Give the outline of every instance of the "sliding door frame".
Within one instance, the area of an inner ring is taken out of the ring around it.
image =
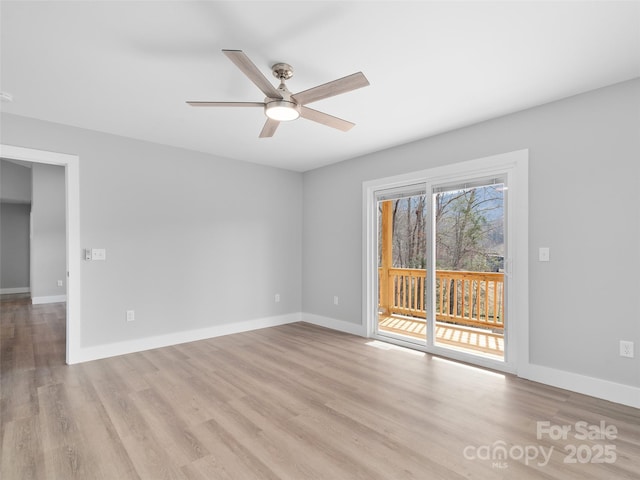
[[[507,248],[505,263],[505,310],[507,314],[507,325],[505,329],[505,355],[504,362],[485,357],[472,355],[436,345],[431,341],[424,347],[424,351],[481,366],[511,373],[517,373],[520,366],[526,366],[529,360],[528,275],[528,149],[432,168],[416,172],[364,182],[363,187],[363,292],[362,319],[368,337],[378,338],[376,332],[378,294],[377,255],[377,191],[424,183],[431,207],[433,186],[471,179],[498,176],[504,177],[507,190],[505,219],[507,226],[506,238]],[[399,343],[412,348],[423,349],[420,344],[393,339]],[[433,301],[429,297],[427,307],[432,311]],[[432,340],[434,329],[429,327],[428,335]],[[431,258],[428,268],[432,270],[435,259]],[[432,226],[427,237],[432,238]]]

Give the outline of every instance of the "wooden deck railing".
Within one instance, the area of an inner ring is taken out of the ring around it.
[[[500,330],[504,329],[504,273],[481,272],[436,270],[435,301],[436,320],[471,326],[489,328]],[[380,268],[379,273],[380,296],[381,302],[380,307],[383,312],[389,314],[398,314],[421,318],[426,318],[425,296],[426,280],[426,271],[421,269],[388,268],[388,278],[384,278],[384,269]]]

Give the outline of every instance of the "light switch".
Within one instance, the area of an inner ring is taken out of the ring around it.
[[[106,251],[105,249],[97,248],[92,248],[91,251],[91,259],[94,260],[106,260]]]
[[[550,260],[550,249],[547,247],[540,247],[539,250],[539,261],[542,262],[549,262]]]

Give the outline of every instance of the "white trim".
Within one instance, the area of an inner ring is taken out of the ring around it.
[[[66,222],[67,230],[66,235],[67,255],[67,294],[68,298],[66,320],[66,363],[70,364],[78,362],[77,356],[80,349],[81,299],[80,258],[80,214],[79,157],[75,155],[64,154],[15,146],[0,144],[0,157],[4,158],[29,162],[65,166],[66,194]]]
[[[640,408],[640,388],[597,378],[582,375],[535,364],[530,364],[519,372],[518,376],[525,379],[541,383],[606,400],[633,407]]]
[[[34,305],[41,304],[58,303],[67,302],[67,295],[57,295],[55,296],[48,296],[32,297],[32,304]]]
[[[377,316],[374,300],[377,296],[377,278],[375,261],[377,257],[375,241],[377,237],[375,207],[375,195],[377,191],[424,183],[428,192],[435,184],[461,182],[469,178],[480,178],[506,174],[510,191],[507,202],[508,250],[505,260],[512,287],[507,289],[505,301],[508,309],[509,318],[514,319],[505,333],[507,349],[505,353],[505,363],[501,362],[499,367],[491,366],[506,372],[517,372],[521,366],[526,366],[529,360],[528,263],[528,150],[520,150],[478,159],[446,165],[420,171],[363,182],[363,269],[362,276],[363,288],[362,323],[365,327],[367,337],[375,334],[375,323]],[[474,356],[455,352],[451,357],[473,363],[486,364],[485,360],[478,362]],[[426,351],[440,355],[447,354],[448,350],[427,345]]]
[[[15,288],[0,288],[0,295],[7,294],[13,294],[30,293],[30,287],[17,287]]]
[[[207,339],[227,335],[298,322],[300,321],[300,313],[293,313],[284,315],[224,324],[194,330],[184,331],[108,344],[82,348],[77,352],[76,361],[83,362],[159,348]]]
[[[363,337],[368,337],[365,326],[361,324],[357,324],[323,316],[303,312],[301,321],[327,328]]]

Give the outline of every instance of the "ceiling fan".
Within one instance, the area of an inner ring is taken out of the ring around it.
[[[281,122],[293,120],[302,117],[342,131],[347,131],[353,127],[353,123],[307,107],[307,104],[370,85],[362,71],[292,95],[284,83],[293,76],[293,70],[291,66],[285,63],[277,63],[272,66],[272,74],[281,81],[279,87],[275,88],[242,50],[221,50],[265,95],[266,95],[264,102],[222,102],[200,101],[186,101],[189,105],[199,107],[263,107],[267,119],[259,136],[261,138],[272,137]]]

